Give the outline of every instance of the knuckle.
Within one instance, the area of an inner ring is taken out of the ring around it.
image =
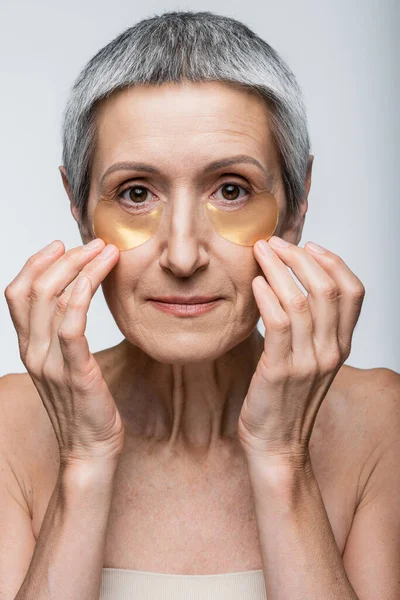
[[[76,309],[81,309],[85,307],[86,305],[86,300],[80,296],[74,294],[69,298],[68,305],[70,307]]]
[[[41,357],[36,350],[30,349],[29,345],[25,353],[24,359],[24,363],[26,367],[30,374],[37,378],[41,377],[42,369],[42,362]]]
[[[65,385],[65,374],[63,364],[58,358],[58,356],[53,354],[48,354],[42,366],[42,377],[51,383],[57,385]]]
[[[79,337],[79,333],[77,328],[73,326],[69,325],[62,324],[58,329],[57,331],[57,335],[61,343],[65,343],[67,344],[72,341],[78,338]]]
[[[352,347],[352,340],[348,341],[340,340],[341,353],[344,358],[345,361],[350,355]]]
[[[325,354],[324,358],[321,361],[321,368],[324,373],[330,373],[336,369],[342,362],[342,357],[341,353],[338,348],[335,348]]]
[[[13,302],[16,300],[19,294],[17,292],[17,287],[15,283],[11,282],[12,283],[8,284],[4,291],[4,295],[8,303]]]
[[[288,377],[288,369],[283,366],[273,366],[275,367],[269,369],[268,372],[268,380],[271,384],[276,385],[278,385],[282,384],[287,381]]]
[[[342,355],[344,358],[343,362],[348,359],[351,353],[352,346],[351,343],[349,344],[345,344],[347,345],[343,347],[342,351]]]
[[[71,381],[72,385],[78,389],[83,393],[88,392],[96,388],[98,389],[102,381],[102,374],[96,365],[90,363],[85,366],[84,372],[80,373],[76,372],[71,375]]]
[[[317,373],[318,369],[317,361],[316,361],[299,364],[296,368],[296,379],[303,381],[307,381]]]
[[[73,249],[66,252],[63,258],[64,262],[69,263],[74,263],[75,265],[76,259],[76,253],[75,249]]]
[[[324,282],[319,284],[317,290],[317,294],[325,299],[329,301],[336,302],[338,299],[340,294],[338,286],[333,282]]]
[[[18,345],[19,355],[22,362],[26,367],[27,342],[24,340],[23,340],[19,337],[18,341]]]
[[[42,370],[42,377],[49,381],[54,381],[56,378],[56,371],[50,361],[46,361],[43,365]]]
[[[59,316],[63,316],[64,315],[68,305],[68,300],[64,295],[60,295],[57,299],[55,307],[55,314]]]
[[[27,345],[26,340],[25,342],[19,334],[18,337],[18,349],[20,358],[25,365],[25,359],[27,351]]]
[[[40,252],[36,254],[30,256],[26,262],[25,265],[28,269],[36,268],[39,263],[41,263],[41,260],[43,255]]]
[[[259,363],[258,367],[258,371],[261,377],[266,379],[269,382],[277,385],[287,380],[288,374],[288,369],[283,361],[281,363],[272,365],[268,363],[267,359],[263,355]]]
[[[271,320],[270,325],[273,330],[277,332],[282,334],[287,333],[289,332],[291,327],[291,323],[289,318],[285,316],[280,316],[282,317],[275,317],[275,318]]]
[[[46,292],[46,287],[44,283],[39,279],[35,281],[32,284],[30,291],[30,300],[33,302],[37,302],[41,297],[45,296]]]
[[[365,296],[366,291],[364,285],[360,282],[352,288],[351,293],[350,291],[351,296],[356,304],[362,303],[363,300]]]
[[[289,303],[290,309],[296,312],[301,313],[306,312],[309,308],[309,303],[307,297],[302,293],[296,293],[290,298]]]
[[[20,346],[19,347],[19,355],[22,362],[26,367],[26,350]]]
[[[66,252],[63,258],[63,260],[67,263],[72,267],[76,267],[77,265],[80,261],[81,254],[80,253],[79,248],[72,248],[72,249]]]
[[[346,265],[345,264],[345,263],[341,256],[330,251],[329,256],[326,257],[329,262],[336,266]]]

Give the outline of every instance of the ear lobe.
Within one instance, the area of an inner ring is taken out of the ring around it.
[[[284,239],[291,242],[293,244],[298,245],[301,239],[305,218],[308,208],[308,196],[311,184],[311,176],[314,157],[313,155],[309,155],[307,165],[307,169],[304,187],[304,192],[298,209],[295,214],[291,211],[285,215],[285,219],[281,226],[279,235]]]
[[[309,155],[307,167],[307,170],[305,184],[305,197],[306,201],[307,199],[311,185],[312,174],[312,170],[314,159],[314,155]]]
[[[80,223],[79,212],[77,206],[72,203],[72,200],[70,203],[70,209],[71,213],[75,220],[78,224],[80,227]]]
[[[304,190],[304,194],[299,208],[299,212],[296,221],[295,228],[296,234],[295,232],[296,241],[294,242],[297,246],[299,242],[300,242],[303,230],[306,214],[308,210],[308,197],[311,185],[312,170],[314,158],[314,155],[309,155]]]
[[[65,191],[66,191],[70,201],[70,210],[73,217],[76,222],[77,222],[81,238],[84,244],[93,239],[94,239],[92,234],[88,230],[87,226],[81,223],[80,217],[79,210],[75,203],[73,202],[73,198],[70,186],[68,180],[66,170],[64,166],[60,166],[59,170],[61,174],[63,184]]]
[[[66,171],[65,166],[60,166],[59,169],[61,175],[64,188],[71,202],[72,202],[72,194],[70,186],[68,180]]]
[[[79,232],[83,243],[85,244],[92,240],[95,236],[88,229],[87,225],[80,221],[79,211],[76,205],[75,206],[71,201],[70,206],[70,211],[78,225]]]
[[[70,202],[70,211],[76,222],[80,225],[79,212],[73,200],[71,189],[69,183],[67,176],[66,170],[64,166],[60,166],[59,169],[61,175],[64,188],[69,198]]]

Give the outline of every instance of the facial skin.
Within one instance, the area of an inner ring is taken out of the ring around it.
[[[169,450],[183,449],[187,453],[209,452],[220,440],[235,438],[239,413],[250,382],[263,348],[263,338],[256,328],[259,312],[252,290],[251,281],[262,272],[250,247],[239,246],[224,239],[197,217],[196,206],[214,194],[221,196],[224,182],[269,189],[277,199],[280,217],[275,234],[295,243],[299,241],[306,211],[311,169],[306,184],[302,213],[296,222],[286,219],[286,202],[277,153],[270,131],[268,114],[264,101],[254,93],[234,85],[221,82],[187,82],[157,86],[138,86],[117,92],[101,103],[97,110],[97,140],[92,168],[87,223],[80,223],[81,239],[86,242],[95,237],[90,227],[93,211],[101,195],[114,195],[123,186],[146,186],[149,199],[153,196],[168,201],[168,216],[154,237],[140,246],[121,253],[118,262],[102,284],[104,295],[111,312],[125,339],[114,351],[110,377],[116,386],[115,399],[129,433],[135,436],[153,438]],[[191,295],[220,296],[224,300],[212,310],[197,317],[185,318],[163,313],[147,300],[161,295]],[[270,174],[270,179],[254,164],[235,164],[204,175],[204,167],[211,161],[247,154],[260,162]],[[139,162],[153,165],[161,174],[155,174],[133,170],[118,170],[101,179],[110,166],[122,162]],[[72,214],[79,223],[78,213],[71,203]],[[68,183],[63,173],[64,184],[69,193]]]

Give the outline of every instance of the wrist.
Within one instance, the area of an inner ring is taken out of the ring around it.
[[[116,472],[118,468],[119,461],[114,459],[110,460],[105,459],[101,460],[73,460],[63,463],[59,471],[59,478],[61,486],[67,488],[72,488],[83,491],[94,490],[98,488],[103,489],[112,486],[114,482]]]
[[[251,454],[246,454],[247,463],[250,480],[253,482],[262,482],[274,489],[279,489],[283,491],[292,488],[297,480],[308,480],[313,474],[311,459],[308,451],[300,453],[274,454],[257,455]]]

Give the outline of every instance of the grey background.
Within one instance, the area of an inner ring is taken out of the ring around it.
[[[352,353],[346,363],[361,368],[387,367],[400,372],[398,244],[400,171],[399,167],[399,47],[400,3],[396,0],[297,0],[231,2],[223,0],[179,3],[152,1],[137,3],[126,0],[12,1],[1,1],[0,8],[0,52],[2,87],[0,98],[1,231],[0,242],[1,259],[0,286],[2,291],[17,274],[29,256],[54,239],[62,239],[67,249],[82,243],[57,168],[61,161],[60,126],[62,113],[70,86],[82,67],[97,50],[127,27],[141,19],[169,10],[208,10],[240,19],[274,47],[289,64],[304,91],[314,160],[313,178],[305,227],[300,246],[309,240],[321,244],[341,256],[367,288],[363,309],[354,333]],[[93,299],[88,316],[87,335],[92,353],[117,343],[123,338],[106,306],[100,287]],[[0,300],[0,374],[26,371],[19,356],[16,334],[3,293]]]

